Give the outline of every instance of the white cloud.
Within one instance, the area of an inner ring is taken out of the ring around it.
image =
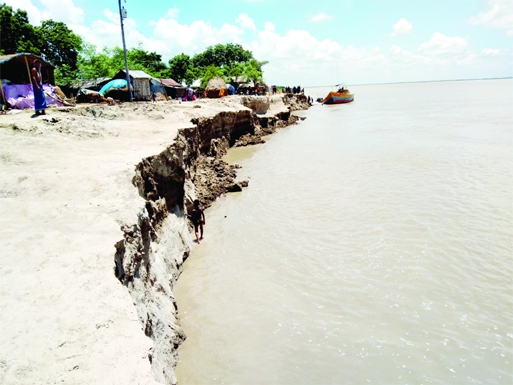
[[[513,65],[513,49],[496,49],[493,45],[480,51],[472,52],[466,39],[459,37],[449,37],[437,32],[431,38],[413,51],[394,44],[387,50],[381,50],[377,47],[344,46],[336,41],[328,39],[320,40],[307,31],[297,29],[279,33],[273,23],[266,22],[263,29],[258,29],[249,14],[240,14],[234,22],[217,27],[200,20],[185,25],[178,21],[178,9],[170,8],[164,17],[150,22],[152,33],[143,35],[130,12],[124,22],[127,47],[132,48],[141,44],[145,50],[161,54],[164,62],[183,52],[190,55],[201,52],[208,46],[220,43],[237,43],[252,51],[257,60],[268,60],[269,64],[263,67],[265,80],[270,84],[293,85],[330,85],[344,81],[350,84],[384,82],[444,79],[468,77],[491,77],[510,76]],[[111,48],[122,45],[118,12],[105,10],[101,19],[85,25],[83,11],[73,5],[72,0],[50,0],[38,9],[36,0],[0,0],[14,7],[27,10],[31,24],[37,24],[42,20],[51,19],[64,22],[87,41],[94,44],[100,49],[105,46]],[[474,24],[499,25],[510,29],[509,24],[503,21],[506,14],[495,11],[492,5],[503,4],[495,0],[490,7],[490,11],[480,14],[474,20]],[[394,26],[395,36],[412,30],[411,24],[401,18]],[[249,30],[257,33],[248,34]]]
[[[461,55],[467,53],[468,49],[468,45],[467,41],[463,38],[459,37],[448,37],[438,32],[437,32],[433,34],[433,36],[428,42],[421,44],[418,50],[422,54],[438,56],[439,55]]]
[[[259,32],[257,40],[253,41],[249,47],[257,58],[263,58],[270,61],[264,68],[264,77],[272,84],[291,85],[297,84],[308,85],[327,85],[339,83],[343,81],[352,82],[359,81],[363,82],[374,77],[376,73],[373,68],[377,67],[381,68],[386,59],[385,55],[377,48],[369,49],[358,48],[350,45],[345,47],[330,39],[318,40],[307,31],[303,30],[291,30],[282,35],[276,31],[272,23],[266,23],[264,30]],[[372,80],[377,81],[377,77]]]
[[[109,9],[104,9],[103,13],[106,18],[112,22],[114,23],[118,23],[119,25],[120,18],[120,14],[117,12],[113,12]]]
[[[70,24],[79,25],[84,23],[84,11],[74,5],[73,0],[49,0],[42,2],[42,8],[34,5],[32,0],[5,0],[1,1],[15,10],[18,9],[26,10],[30,23],[34,25],[39,25],[42,21],[51,19],[57,21],[63,22],[69,26]]]
[[[237,23],[242,27],[247,29],[256,30],[256,27],[254,21],[248,15],[244,13],[245,14],[241,14],[237,17],[236,22]]]
[[[481,53],[484,56],[497,56],[502,52],[498,49],[494,49],[486,48],[482,50]]]
[[[50,10],[57,12],[59,16],[59,20],[69,25],[73,24],[76,25],[82,25],[84,22],[84,10],[74,5],[73,0],[44,0],[42,3],[45,8],[50,12]]]
[[[324,13],[320,13],[310,17],[310,21],[313,22],[321,22],[331,20],[333,19],[333,17]]]
[[[401,18],[397,23],[393,25],[393,29],[394,31],[392,35],[395,36],[400,35],[404,35],[409,34],[412,30],[412,24],[408,22],[405,18]]]
[[[245,31],[235,25],[225,24],[219,29],[215,28],[203,21],[195,21],[189,25],[182,25],[177,20],[162,18],[155,22],[153,33],[155,39],[162,42],[165,48],[159,52],[165,58],[170,58],[175,55],[183,52],[191,55],[199,52],[212,45],[229,42],[242,43],[240,37]]]
[[[175,8],[170,8],[167,12],[165,16],[165,17],[175,19],[177,18],[179,13],[179,9]]]
[[[469,22],[474,25],[483,25],[490,28],[507,29],[507,36],[513,36],[513,0],[488,0],[489,9],[485,12],[481,12],[476,16],[469,18]]]
[[[403,52],[404,52],[402,48],[396,45],[392,45],[392,47],[390,49],[390,53],[394,55],[397,55],[402,53]]]

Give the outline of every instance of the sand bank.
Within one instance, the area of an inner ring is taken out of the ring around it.
[[[192,238],[183,211],[196,196],[208,205],[226,191],[241,189],[242,184],[236,180],[235,168],[219,160],[229,146],[258,143],[261,135],[295,122],[290,110],[306,108],[306,99],[299,97],[274,97],[269,100],[237,97],[182,103],[174,102],[124,104],[111,107],[91,104],[72,108],[48,109],[48,116],[32,117],[33,111],[0,116],[0,245],[0,301],[3,311],[0,317],[0,382],[7,384],[60,383],[87,384],[132,384],[175,383],[176,350],[185,337],[179,326],[172,287],[192,246]]]

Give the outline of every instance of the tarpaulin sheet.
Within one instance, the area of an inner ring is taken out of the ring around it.
[[[127,81],[124,79],[116,79],[109,82],[103,86],[99,92],[100,95],[103,95],[113,88],[115,89],[119,89],[123,88],[127,86]]]
[[[10,104],[12,108],[21,109],[34,108],[34,96],[33,91],[32,84],[15,84],[13,85],[3,85],[4,92],[6,100]],[[44,83],[43,88],[46,94],[54,95],[57,99],[57,96],[54,91],[56,88]],[[47,105],[53,105],[62,106],[62,104],[45,94],[46,98]]]
[[[236,90],[234,86],[230,84],[227,84],[227,87],[229,91],[230,95],[234,95],[236,94]]]

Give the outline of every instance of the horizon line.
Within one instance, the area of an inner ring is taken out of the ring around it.
[[[420,83],[443,82],[469,81],[492,80],[498,80],[513,79],[513,76],[508,76],[506,77],[480,78],[453,79],[433,80],[428,80],[406,81],[389,82],[379,83],[363,83],[347,84],[347,86],[356,86],[379,85],[402,84]],[[320,85],[322,86],[306,86],[303,88],[317,88],[334,87],[338,85]],[[344,83],[339,83],[339,85]]]

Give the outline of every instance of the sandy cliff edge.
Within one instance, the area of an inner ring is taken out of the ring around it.
[[[257,116],[249,106],[251,102],[238,97],[184,103],[173,102],[124,104],[112,107],[91,104],[74,108],[50,109],[47,117],[31,118],[32,111],[0,117],[0,215],[1,224],[0,303],[4,310],[0,316],[0,382],[7,384],[58,383],[117,384],[175,383],[176,350],[185,336],[178,323],[172,288],[193,244],[183,210],[196,196],[208,205],[236,184],[234,167],[221,162],[220,157],[229,146],[251,144],[259,134],[296,122],[289,109],[307,108],[304,99],[275,97],[271,101],[268,113]]]

